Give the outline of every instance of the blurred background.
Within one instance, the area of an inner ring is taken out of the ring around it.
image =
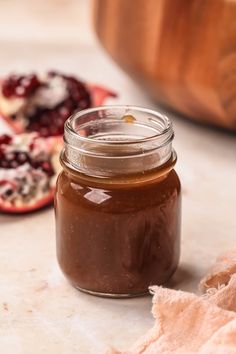
[[[91,0],[49,0],[45,1],[29,0],[0,0],[1,9],[0,16],[0,39],[4,42],[20,42],[24,44],[26,42],[49,43],[74,43],[80,41],[86,43],[93,40],[93,37],[90,24],[90,15]]]
[[[236,85],[234,73],[236,69],[235,59],[236,27],[234,19],[236,15],[236,2],[221,0],[200,2],[196,0],[178,0],[174,2],[170,0],[138,0],[134,2],[130,0],[49,0],[44,2],[25,0],[0,0],[0,32],[1,58],[0,75],[12,71],[20,71],[56,69],[77,73],[82,78],[116,87],[121,90],[119,102],[123,102],[124,85],[129,85],[130,80],[108,57],[98,44],[97,37],[114,61],[143,87],[143,93],[149,96],[186,116],[198,121],[236,131],[235,115],[236,111]],[[132,103],[128,89],[126,95],[126,102]],[[135,90],[136,85],[129,88]]]

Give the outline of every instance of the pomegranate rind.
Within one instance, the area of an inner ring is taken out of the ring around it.
[[[52,188],[44,197],[38,200],[35,204],[18,206],[10,205],[12,206],[7,205],[0,197],[0,212],[6,213],[9,214],[24,214],[36,211],[52,204],[53,204],[55,188]]]
[[[87,87],[91,95],[92,99],[92,106],[94,107],[103,105],[106,99],[110,98],[114,98],[118,95],[114,92],[104,87],[97,85],[87,85]]]

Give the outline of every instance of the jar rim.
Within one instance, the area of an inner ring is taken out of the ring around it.
[[[65,125],[65,133],[70,134],[82,142],[93,143],[101,143],[107,146],[122,145],[132,145],[146,143],[150,142],[157,139],[161,138],[162,142],[159,147],[161,147],[172,140],[174,136],[173,127],[171,120],[166,115],[152,109],[134,105],[103,105],[105,106],[100,106],[86,109],[78,111],[73,114],[66,120]],[[92,113],[105,112],[110,110],[119,112],[123,110],[122,116],[130,115],[130,111],[140,113],[151,115],[150,119],[154,125],[158,122],[163,124],[163,128],[161,132],[156,130],[156,133],[152,135],[140,138],[129,140],[103,140],[95,138],[87,137],[80,134],[73,126],[75,120]]]
[[[64,142],[64,156],[68,163],[80,172],[96,176],[101,176],[131,174],[155,169],[166,163],[171,157],[173,153],[172,146],[172,142],[174,135],[171,120],[166,116],[153,110],[136,106],[122,105],[105,106],[88,109],[74,113],[65,123]]]

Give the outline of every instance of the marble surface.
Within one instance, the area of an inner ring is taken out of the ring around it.
[[[55,253],[54,211],[50,208],[34,214],[16,217],[17,216],[0,215],[0,352],[6,354],[53,354],[76,353],[83,354],[104,353],[110,345],[123,350],[154,324],[151,314],[151,297],[126,300],[112,300],[93,297],[74,290],[67,282],[58,268]],[[173,120],[176,134],[174,146],[178,154],[177,170],[182,180],[183,194],[182,249],[180,267],[169,285],[175,288],[196,292],[199,280],[214,260],[217,254],[236,245],[236,222],[235,211],[236,189],[236,137],[225,132],[216,131],[187,121],[175,114],[170,114]],[[111,102],[140,105],[162,110],[114,64],[94,41],[73,43],[35,42],[28,42],[1,41],[1,58],[0,75],[13,70],[27,71],[31,69],[42,70],[53,68],[77,73],[85,79],[93,82],[102,83],[116,90],[120,98]],[[0,130],[8,130],[2,123]]]

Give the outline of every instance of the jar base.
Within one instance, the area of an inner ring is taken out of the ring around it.
[[[73,284],[72,284],[74,288],[75,288],[80,291],[94,296],[106,298],[113,298],[122,299],[129,298],[140,297],[150,295],[149,291],[148,290],[144,292],[133,294],[120,294],[106,293],[93,291],[81,288],[80,287]]]

